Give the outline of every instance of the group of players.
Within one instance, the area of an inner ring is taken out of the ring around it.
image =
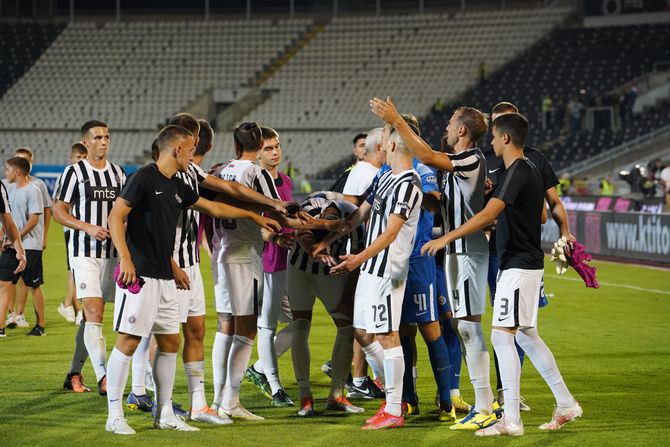
[[[478,436],[522,435],[519,352],[526,352],[553,392],[557,406],[550,421],[539,428],[554,431],[583,413],[565,385],[551,353],[535,329],[544,266],[539,234],[546,201],[564,237],[571,239],[566,213],[555,191],[556,177],[541,153],[523,147],[529,124],[511,103],[500,103],[492,110],[492,146],[499,163],[495,169],[475,145],[489,130],[487,115],[471,107],[457,108],[447,126],[441,151],[433,151],[421,138],[416,117],[399,114],[391,100],[371,99],[371,111],[382,119],[385,126],[370,131],[365,138],[366,163],[353,168],[348,180],[358,188],[314,193],[299,205],[291,202],[291,179],[278,170],[282,153],[277,132],[250,122],[240,125],[233,134],[237,158],[205,171],[199,167],[212,146],[213,131],[207,122],[179,113],[160,132],[151,150],[155,160],[126,179],[123,169],[107,160],[110,143],[109,126],[96,120],[83,124],[82,141],[88,156],[66,168],[57,186],[53,218],[66,227],[69,266],[85,316],[76,333],[73,359],[64,386],[76,392],[87,392],[80,373],[87,357],[91,358],[100,394],[108,397],[107,432],[134,435],[123,414],[123,395],[132,363],[132,390],[126,401],[127,406],[153,412],[155,428],[197,431],[187,420],[223,425],[235,419],[262,420],[240,404],[240,383],[246,374],[279,406],[294,405],[279,381],[277,357],[290,348],[300,396],[299,416],[314,416],[315,406],[310,384],[309,334],[315,298],[320,299],[337,327],[329,371],[332,382],[325,408],[350,413],[364,412],[345,397],[345,388],[366,393],[364,357],[386,398],[379,411],[366,420],[363,430],[403,427],[405,415],[418,411],[413,376],[416,355],[411,341],[418,328],[426,343],[438,390],[439,420],[453,422],[452,430],[475,430]],[[218,324],[212,353],[214,397],[211,407],[207,403],[204,384],[205,293],[200,272],[199,248],[203,238],[211,254]],[[480,320],[485,311],[487,276],[494,308],[492,337],[501,393],[496,402],[489,381],[490,360]],[[171,402],[181,330],[184,338],[183,359],[190,400],[188,413]],[[476,397],[471,409],[459,396],[452,372],[460,369],[461,348]],[[114,302],[113,329],[119,334],[108,359],[102,327],[105,302]],[[18,269],[25,260],[18,232],[0,212]],[[156,401],[147,395],[145,378],[150,370]],[[361,354],[349,379],[355,340]],[[259,361],[248,366],[257,334]],[[441,263],[431,257],[446,249]],[[278,321],[290,323],[276,334]],[[456,409],[468,412],[456,420]],[[434,231],[435,221],[441,221],[441,231]],[[498,253],[489,253],[492,239]]]

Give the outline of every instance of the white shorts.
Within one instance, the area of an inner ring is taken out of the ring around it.
[[[259,318],[258,317],[257,327],[275,329],[278,322],[287,323],[291,322],[292,318],[290,312],[286,313],[287,307],[285,304],[287,302],[286,273],[284,270],[270,273],[266,272],[264,274],[263,294]]]
[[[212,267],[215,302],[215,308],[217,313],[221,313],[232,314],[230,303],[230,299],[228,291],[228,286],[225,277],[225,273],[223,263],[212,261]]]
[[[476,315],[483,315],[486,311],[486,297],[488,266],[489,258],[488,254],[445,254],[445,274],[447,282],[447,288],[450,304],[454,318],[458,318]]]
[[[539,302],[538,298],[543,277],[543,269],[531,270],[513,268],[501,271],[498,276],[494,304],[492,326],[507,327],[536,327]]]
[[[138,294],[132,294],[125,290],[117,287],[114,309],[114,331],[144,337],[153,334],[178,334],[180,330],[179,306],[176,295],[176,286],[174,280],[166,280],[150,278],[144,278],[145,283]]]
[[[245,316],[258,315],[263,294],[263,287],[264,275],[262,261],[241,264],[223,263],[223,268],[225,276],[224,282],[227,286],[227,291],[229,298],[231,314],[235,316]]]
[[[356,288],[354,311],[353,326],[358,329],[363,329],[372,334],[399,331],[406,281],[399,281],[388,278],[383,278],[361,271]]]
[[[114,302],[115,292],[115,282],[113,276],[115,267],[118,262],[118,258],[70,257],[70,264],[76,288],[76,294],[78,299],[95,298],[102,298],[106,302]]]
[[[353,305],[351,297],[344,297],[349,275],[323,275],[308,273],[290,264],[287,267],[287,284],[290,307],[292,311],[312,311],[317,297],[321,301],[328,312],[334,319],[351,321],[353,317]]]
[[[205,315],[205,295],[203,282],[199,264],[194,265],[183,269],[187,274],[189,278],[190,286],[190,290],[181,290],[177,289],[176,294],[179,304],[180,322],[185,323],[188,317]]]

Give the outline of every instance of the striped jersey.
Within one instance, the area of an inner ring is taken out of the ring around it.
[[[0,213],[4,214],[12,212],[11,211],[11,206],[10,208],[8,193],[6,188],[4,182],[0,182]]]
[[[90,224],[108,228],[108,216],[112,209],[114,202],[125,183],[126,177],[124,170],[119,166],[107,161],[104,169],[96,169],[85,159],[66,167],[63,174],[58,199],[70,205],[70,213],[76,218]],[[77,257],[108,258],[118,256],[110,238],[103,241],[99,241],[85,232],[72,229],[68,250],[70,256]]]
[[[331,201],[317,195],[303,202],[301,205],[302,210],[317,218],[328,208],[333,207],[337,209],[340,218],[345,218],[354,213],[357,208],[354,204],[345,200],[341,200]],[[342,237],[333,243],[330,248],[330,253],[336,260],[341,256],[347,253],[347,249],[350,241],[351,253],[357,253],[361,251],[365,248],[365,230],[364,225],[360,225],[349,234]],[[330,272],[330,267],[317,261],[312,257],[297,243],[289,255],[289,262],[294,266],[300,270],[314,274],[328,275]],[[329,232],[324,231],[322,232],[315,232],[315,239],[320,240]]]
[[[180,268],[186,268],[194,265],[200,262],[200,255],[197,240],[199,220],[199,212],[189,207],[189,208],[182,210],[177,222],[174,251],[173,256]],[[201,169],[197,164],[191,162],[188,172],[179,172],[175,175],[199,195],[199,184],[203,182],[207,178],[208,174]]]
[[[248,219],[215,219],[213,224],[214,230],[214,238],[218,238],[220,249],[218,256],[218,262],[238,263],[248,263],[261,260],[264,243],[259,225]],[[271,198],[278,199],[279,196],[275,186],[274,180],[268,171],[248,160],[231,160],[220,169],[218,176],[224,180],[237,182]]]
[[[484,192],[486,173],[486,163],[480,148],[472,148],[456,154],[449,154],[453,165],[453,172],[446,172],[442,180],[442,220],[445,233],[458,228],[480,211],[484,205]],[[449,253],[481,253],[488,254],[488,242],[482,230],[450,243],[447,248]]]
[[[387,172],[380,177],[372,193],[367,199],[372,205],[372,210],[368,228],[366,246],[370,246],[386,229],[391,214],[396,214],[404,218],[405,222],[396,238],[390,245],[373,257],[363,263],[361,270],[375,276],[403,281],[407,278],[409,266],[409,259],[413,250],[423,194],[419,174],[412,169],[394,175],[392,170]]]
[[[53,202],[54,202],[59,199],[58,198],[62,185],[63,173],[61,173],[57,178],[55,183],[54,186],[52,197]],[[64,234],[67,234],[72,231],[69,227],[65,226],[63,226],[63,230]],[[67,251],[68,247],[66,247]]]

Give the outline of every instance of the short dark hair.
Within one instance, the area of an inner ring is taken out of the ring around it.
[[[488,115],[472,107],[459,107],[455,112],[459,114],[458,119],[463,126],[467,128],[473,142],[478,141],[481,137],[485,135],[488,130]]]
[[[15,150],[15,155],[19,154],[23,154],[26,155],[32,159],[33,155],[33,152],[28,148],[22,147],[24,148],[19,148]]]
[[[97,127],[101,127],[108,128],[108,125],[104,122],[97,120],[89,120],[84,123],[81,127],[81,132],[82,136],[86,134],[90,129]]]
[[[261,127],[261,132],[263,141],[264,140],[268,140],[274,138],[278,138],[279,136],[278,132],[272,128],[268,127]]]
[[[367,133],[359,133],[353,138],[352,143],[355,146],[358,140],[367,138]]]
[[[25,175],[29,175],[31,168],[30,164],[28,160],[22,157],[18,157],[9,158],[6,162],[7,165],[16,168],[21,171]]]
[[[510,102],[503,101],[495,105],[492,109],[492,114],[509,113],[519,113],[519,110],[517,106]]]
[[[421,135],[420,127],[418,119],[415,115],[411,114],[403,114],[402,117],[403,119],[408,125],[415,134],[420,137]]]
[[[529,126],[528,120],[523,115],[516,113],[510,113],[508,114],[501,115],[494,120],[492,127],[496,129],[500,133],[509,135],[513,144],[522,147],[528,134]]]
[[[158,145],[159,151],[163,151],[169,149],[170,144],[173,140],[179,137],[193,137],[193,133],[188,129],[180,126],[174,125],[168,125],[161,130],[157,138]]]
[[[83,144],[79,143],[74,143],[71,147],[70,155],[79,154],[86,154],[88,153],[86,148]]]
[[[198,142],[197,146],[196,146],[194,155],[198,156],[202,156],[210,151],[214,133],[212,128],[208,121],[203,119],[198,120],[199,125]]]
[[[157,161],[159,157],[159,154],[160,150],[158,144],[158,138],[157,138],[153,140],[151,147],[151,157],[153,161]]]
[[[236,147],[236,151],[240,156],[240,152],[249,151],[255,151],[259,150],[262,144],[262,135],[260,126],[255,122],[251,122],[249,123],[243,123],[236,128],[233,135]]]
[[[194,135],[198,135],[200,126],[199,121],[192,115],[188,113],[183,112],[175,115],[168,121],[168,125],[175,125],[180,126],[187,129]]]

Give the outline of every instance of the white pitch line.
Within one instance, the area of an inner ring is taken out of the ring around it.
[[[598,281],[600,285],[630,289],[631,290],[641,291],[655,293],[665,295],[670,295],[670,291],[666,290],[655,289],[647,288],[625,284],[621,284],[613,283]],[[557,275],[544,275],[551,278],[562,280],[580,282],[584,281],[580,278],[566,277]]]

